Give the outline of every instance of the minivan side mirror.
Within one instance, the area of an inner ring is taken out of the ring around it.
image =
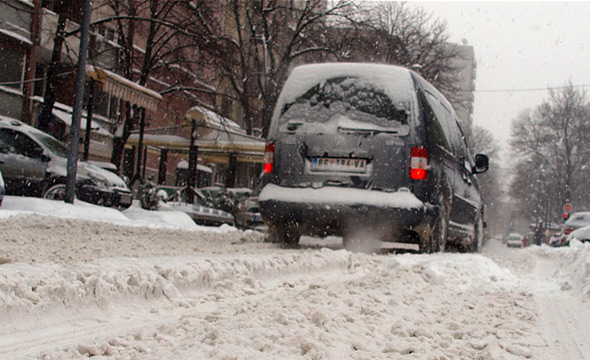
[[[472,170],[472,173],[475,174],[486,172],[489,168],[489,159],[486,155],[482,154],[476,154],[475,159],[475,165]]]

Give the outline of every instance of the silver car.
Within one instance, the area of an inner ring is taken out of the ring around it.
[[[51,199],[63,199],[67,172],[67,159],[68,149],[63,143],[48,134],[14,119],[4,117],[0,119],[0,169],[4,176],[7,194],[31,196],[36,196]],[[128,208],[132,202],[132,193],[124,181],[118,175],[87,162],[79,161],[76,188],[76,195],[78,199],[99,205],[121,208]]]

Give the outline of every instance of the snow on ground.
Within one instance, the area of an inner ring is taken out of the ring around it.
[[[383,255],[354,254],[341,249],[340,239],[330,239],[326,248],[316,239],[306,238],[301,249],[286,249],[264,242],[262,233],[196,225],[183,213],[172,211],[146,211],[136,206],[122,212],[79,202],[73,205],[43,200],[7,196],[0,211],[0,359],[252,359],[590,359],[590,348],[586,340],[590,327],[590,245],[577,242],[566,248],[532,247],[524,249],[508,249],[497,240],[489,240],[481,254]]]

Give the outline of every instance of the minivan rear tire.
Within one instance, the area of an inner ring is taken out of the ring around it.
[[[287,246],[294,246],[298,245],[301,235],[300,231],[298,230],[296,226],[284,224],[272,224],[268,226],[268,230],[266,241],[276,243]]]

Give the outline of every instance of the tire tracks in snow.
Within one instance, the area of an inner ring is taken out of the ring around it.
[[[141,344],[134,347],[134,339],[142,337],[144,333],[182,322],[182,318],[205,318],[222,306],[229,307],[252,301],[264,302],[264,297],[273,296],[285,286],[304,278],[306,282],[315,279],[348,279],[363,275],[363,271],[349,272],[350,254],[343,251],[324,250],[286,251],[275,254],[258,254],[253,257],[235,256],[226,256],[214,260],[227,264],[226,274],[216,279],[210,272],[201,277],[198,282],[190,284],[180,282],[173,284],[177,289],[162,291],[163,296],[146,299],[144,293],[115,297],[107,303],[85,302],[66,308],[60,304],[54,307],[49,306],[46,314],[19,309],[16,314],[11,314],[13,327],[0,326],[0,359],[36,358],[51,355],[59,358],[65,354],[110,355],[116,350],[137,355],[147,352]]]

